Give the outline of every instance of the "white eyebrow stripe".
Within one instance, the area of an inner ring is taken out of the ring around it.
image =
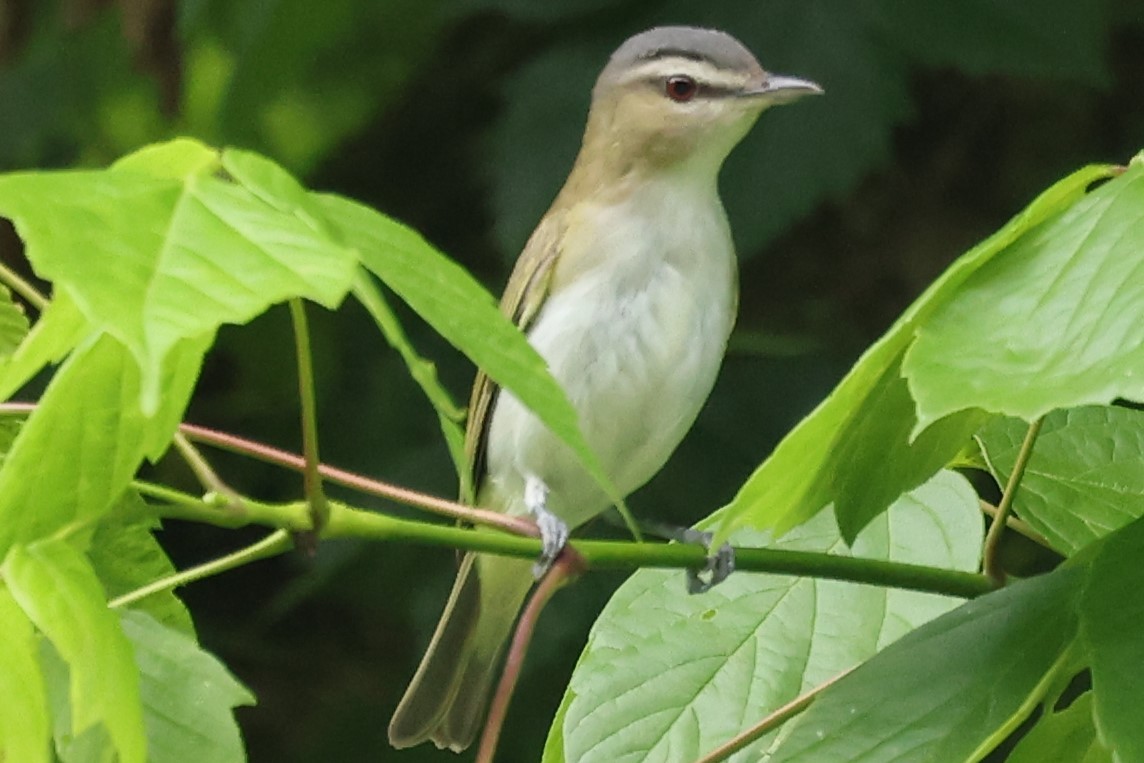
[[[690,76],[702,85],[718,89],[734,90],[743,87],[743,75],[721,69],[706,61],[698,61],[678,56],[668,56],[647,61],[632,67],[623,77],[624,81],[666,79],[671,76],[678,75]]]

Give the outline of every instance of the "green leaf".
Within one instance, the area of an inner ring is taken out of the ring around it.
[[[123,172],[142,173],[158,178],[177,180],[182,181],[199,174],[216,172],[221,166],[220,156],[218,151],[197,140],[186,138],[177,138],[167,142],[154,144],[139,149],[113,163],[111,169]]]
[[[63,657],[54,648],[50,641],[41,639],[40,657],[51,713],[56,757],[60,763],[118,763],[118,756],[105,727],[97,724],[77,733],[73,728],[70,695],[71,672]]]
[[[957,605],[946,597],[831,581],[773,575],[735,575],[704,596],[686,596],[679,571],[640,570],[620,588],[597,621],[567,691],[560,715],[550,732],[545,761],[690,760],[724,742],[807,689],[863,661],[905,633]],[[869,525],[848,550],[829,514],[822,514],[775,542],[755,531],[743,530],[736,539],[783,549],[850,554],[856,557],[938,565],[961,570],[976,570],[983,525],[973,490],[960,475],[944,472],[903,498],[890,511]],[[734,760],[757,759],[767,740],[763,740]]]
[[[27,334],[29,330],[29,322],[23,307],[14,301],[11,292],[6,286],[0,285],[0,363],[5,362],[10,358]]]
[[[1144,704],[1144,643],[1139,624],[1144,621],[1144,564],[1144,520],[1138,520],[1101,542],[1088,569],[1088,580],[1079,606],[1082,641],[1091,667],[1095,720],[1103,743],[1118,761],[1144,760],[1144,727],[1140,722],[1140,709]]]
[[[923,333],[933,312],[958,294],[964,282],[1015,241],[1081,199],[1088,185],[1113,171],[1108,167],[1088,167],[1072,174],[1047,190],[998,232],[962,256],[901,316],[888,332],[861,357],[835,390],[778,445],[773,453],[746,481],[732,502],[715,540],[720,543],[737,526],[752,526],[787,531],[833,502],[844,537],[853,537],[860,528],[901,493],[919,485],[958,454],[986,416],[972,407],[973,401],[940,420],[919,421],[914,399],[919,392],[909,389],[901,376],[915,336]]]
[[[133,591],[156,580],[175,574],[174,566],[152,533],[158,525],[153,512],[132,489],[124,494],[113,511],[96,525],[89,544],[88,556],[109,600]],[[163,591],[146,597],[130,605],[130,610],[145,612],[161,624],[194,638],[195,629],[189,612],[173,591]]]
[[[1144,263],[1144,164],[1137,163],[1056,217],[1011,244],[1004,252],[975,271],[956,293],[936,307],[902,365],[924,425],[970,405],[1030,420],[1057,408],[1108,403],[1119,397],[1144,401],[1144,278],[1140,277]]]
[[[1046,713],[1020,742],[1006,759],[1007,763],[1113,763],[1113,758],[1107,749],[1099,742],[1093,720],[1091,692],[1085,692],[1063,711]]]
[[[33,626],[12,596],[8,588],[0,585],[0,633],[4,633],[4,644],[0,652],[0,696],[4,697],[0,705],[0,760],[28,763],[48,763],[51,759],[49,754],[51,733],[46,695],[39,660],[39,645]]]
[[[12,356],[0,361],[0,400],[7,400],[34,376],[49,364],[58,362],[72,350],[91,329],[72,301],[62,292],[50,300],[29,333],[16,349]]]
[[[144,410],[152,410],[158,405],[159,375],[165,357],[180,340],[211,334],[222,323],[244,323],[286,297],[302,296],[333,308],[349,289],[356,262],[352,252],[332,241],[304,215],[287,213],[249,189],[202,172],[178,177],[157,176],[150,171],[155,162],[129,160],[108,171],[21,173],[0,177],[0,214],[11,217],[27,246],[27,255],[38,273],[68,293],[91,323],[128,345],[143,371]],[[180,142],[178,151],[194,162],[202,153],[187,142]],[[259,181],[286,173],[264,161]],[[185,163],[179,163],[174,174],[186,172]]]
[[[740,489],[729,508],[729,526],[772,527],[783,533],[832,503],[844,537],[854,537],[863,526],[905,491],[918,486],[948,462],[986,419],[980,411],[967,411],[949,417],[910,441],[916,423],[913,401],[899,373],[904,344],[908,341],[909,322],[905,322],[866,353],[830,396],[792,431]]]
[[[27,615],[52,643],[70,667],[70,691],[73,733],[78,734],[98,723],[103,725],[122,763],[143,763],[147,755],[138,679],[131,648],[115,615],[107,608],[98,579],[84,556],[62,540],[50,539],[27,546],[13,546],[3,562],[3,573],[14,598]]]
[[[91,338],[70,356],[51,382],[39,404],[20,431],[0,471],[0,551],[6,550],[12,543],[29,541],[49,534],[68,524],[92,522],[109,510],[129,482],[145,456],[157,458],[166,447],[185,408],[207,341],[181,341],[167,360],[168,368],[161,373],[162,407],[153,418],[145,416],[139,407],[141,381],[138,367],[126,349],[108,335]]]
[[[1014,508],[1019,515],[1052,543],[1054,548],[1067,556],[1144,514],[1144,413],[1126,408],[1093,406],[1057,411],[1047,414],[1015,498]],[[1005,485],[1029,425],[1020,419],[997,418],[984,427],[977,436],[996,480]]]
[[[464,482],[468,468],[464,445],[465,433],[461,424],[465,416],[465,410],[458,407],[447,390],[442,386],[438,378],[435,364],[418,354],[406,335],[396,315],[392,312],[381,291],[363,270],[357,278],[353,290],[354,295],[370,314],[387,341],[400,355],[414,381],[418,384],[435,411],[459,480]]]
[[[491,295],[461,267],[441,254],[414,231],[358,203],[330,194],[313,194],[332,227],[358,251],[362,264],[398,295],[434,329],[528,407],[558,437],[574,451],[591,474],[618,504],[623,504],[582,435],[576,411],[542,359],[516,327],[498,309]]]
[[[771,763],[883,763],[888,760],[962,761],[979,760],[1032,712],[1065,662],[1077,628],[1073,602],[1083,576],[1070,568],[1016,584],[968,603],[910,633],[820,695],[801,717],[770,759]]]
[[[226,669],[217,659],[205,651],[187,634],[165,626],[143,612],[125,611],[121,617],[122,626],[133,647],[141,682],[141,690],[148,745],[148,760],[154,763],[237,763],[246,760],[241,736],[232,711],[234,706],[254,704],[254,697]]]

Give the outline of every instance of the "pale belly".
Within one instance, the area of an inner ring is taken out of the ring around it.
[[[733,320],[734,290],[733,258],[728,241],[726,251],[700,261],[662,262],[627,273],[613,271],[588,275],[549,299],[528,336],[568,395],[580,416],[581,429],[619,491],[626,495],[645,483],[661,468],[691,426],[714,384]],[[548,508],[574,528],[607,508],[611,503],[578,462],[574,455],[511,395],[502,391],[493,413],[488,442],[486,501],[513,513],[525,513],[522,498],[525,478],[539,477],[549,488]]]

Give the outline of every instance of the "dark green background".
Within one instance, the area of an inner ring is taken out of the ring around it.
[[[630,34],[660,22],[717,25],[741,38],[770,70],[817,79],[828,96],[769,113],[728,162],[723,192],[743,257],[740,325],[718,386],[695,429],[662,474],[631,500],[635,511],[690,522],[723,504],[782,434],[826,393],[855,357],[952,259],[1014,214],[1051,181],[1087,162],[1124,162],[1144,145],[1144,5],[1134,0],[1051,0],[999,3],[992,0],[724,0],[713,2],[626,0],[467,0],[60,1],[0,1],[0,169],[102,165],[147,142],[181,134],[265,152],[314,187],[351,195],[414,226],[498,292],[520,245],[558,188],[576,150],[593,78],[610,50]],[[435,622],[452,575],[450,552],[331,542],[312,561],[294,556],[261,563],[184,591],[203,638],[257,694],[261,706],[239,712],[253,761],[451,760],[432,749],[396,754],[386,745],[384,727]],[[360,307],[349,305],[334,315],[313,309],[324,460],[446,496],[456,490],[434,415]],[[298,445],[292,341],[284,308],[245,326],[225,329],[208,363],[189,419],[296,450]],[[501,760],[536,760],[561,691],[593,617],[620,578],[596,573],[556,598],[545,618],[510,717]],[[171,522],[161,537],[180,566],[202,561],[258,537]],[[267,499],[296,497],[301,480],[290,474],[220,455],[217,466],[240,489]],[[406,327],[463,402],[473,368],[405,312]],[[161,476],[190,487],[184,468],[172,460],[156,467]],[[9,229],[0,248],[4,260],[21,265],[18,243]]]

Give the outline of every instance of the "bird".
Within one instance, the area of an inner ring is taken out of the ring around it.
[[[767,107],[823,92],[813,81],[767,73],[743,44],[723,30],[665,25],[631,36],[614,51],[595,82],[581,146],[566,182],[528,240],[513,269],[500,308],[523,331],[577,411],[582,432],[617,490],[627,496],[659,471],[693,423],[713,387],[737,313],[738,279],[733,240],[716,182],[723,162]],[[612,501],[569,448],[515,397],[478,370],[470,400],[466,444],[477,505],[537,520],[544,550],[533,570],[528,560],[470,552],[462,558],[452,591],[425,655],[389,724],[389,742],[398,749],[428,741],[459,753],[475,740],[513,624],[535,579],[556,557],[572,529],[610,508]]]

